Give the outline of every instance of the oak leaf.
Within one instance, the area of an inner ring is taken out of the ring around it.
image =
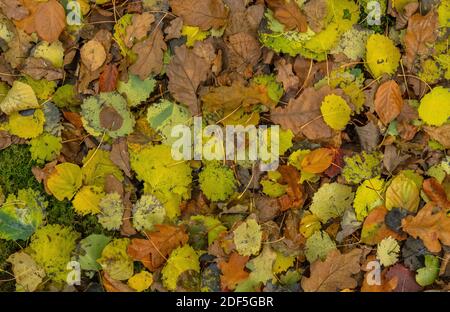
[[[170,63],[167,68],[167,75],[169,79],[168,88],[174,98],[181,103],[188,106],[191,112],[194,116],[200,113],[200,107],[197,95],[197,90],[201,82],[205,81],[209,72],[210,67],[210,63],[190,50],[185,46],[175,47],[175,54],[172,58]]]
[[[447,209],[445,210],[450,210],[450,202],[447,197],[447,195],[443,186],[434,178],[429,178],[431,179],[426,179],[423,183],[423,190],[430,199],[430,200],[434,202],[442,208]]]
[[[293,66],[292,64],[288,62],[283,58],[275,63],[275,66],[277,71],[277,75],[276,77],[278,82],[281,82],[285,91],[293,90],[297,90],[300,82],[300,79],[293,72]]]
[[[185,25],[197,26],[198,27],[205,31],[211,28],[219,29],[226,24],[228,16],[228,11],[222,0],[170,0],[169,3],[172,9],[173,14],[182,17]]]
[[[16,0],[3,0],[1,1],[0,2],[0,9],[4,12],[7,17],[11,19],[20,20],[24,18],[29,15],[29,11],[22,3],[22,1]]]
[[[295,135],[303,134],[310,140],[329,138],[333,135],[333,131],[324,121],[320,110],[321,104],[325,96],[333,93],[332,89],[327,86],[325,86],[316,91],[313,87],[305,89],[298,98],[290,100],[288,105],[284,108],[278,107],[271,110],[271,118],[273,122],[280,124],[283,129],[291,129]]]
[[[167,45],[164,41],[163,33],[160,28],[155,28],[148,38],[143,41],[138,43],[133,46],[132,51],[138,55],[136,62],[132,64],[129,68],[130,73],[137,75],[142,79],[140,80],[145,80],[151,74],[157,75],[162,71],[163,65],[163,61],[164,53],[167,49]]]
[[[124,40],[125,45],[129,48],[131,48],[134,42],[143,39],[146,35],[151,25],[155,20],[155,16],[148,12],[143,12],[145,13],[133,15],[132,24],[126,27],[126,32]]]
[[[221,276],[221,286],[223,290],[227,289],[231,290],[235,289],[238,283],[248,278],[249,276],[249,272],[245,271],[245,267],[249,259],[249,256],[242,256],[235,252],[233,252],[227,262],[222,260],[217,264],[222,273]]]
[[[408,216],[402,220],[402,226],[403,230],[415,238],[419,237],[424,243],[427,249],[432,252],[440,252],[442,248],[441,244],[450,245],[450,219],[442,208],[437,207],[435,203],[431,202],[423,207],[417,214],[416,216]]]
[[[296,1],[289,1],[287,2],[283,0],[267,0],[268,6],[274,13],[275,18],[281,22],[285,26],[285,30],[296,30],[300,32],[306,32],[308,26],[307,21]]]
[[[362,249],[354,249],[346,254],[342,254],[337,250],[332,250],[328,255],[325,261],[318,260],[313,263],[310,268],[311,273],[309,278],[303,277],[301,283],[302,288],[306,292],[333,292],[349,288],[351,289],[357,287],[357,281],[351,276],[360,272],[360,259],[362,255]]]
[[[187,235],[182,227],[167,225],[156,225],[157,231],[151,232],[147,232],[148,239],[132,239],[131,243],[128,247],[128,254],[135,260],[141,261],[143,265],[151,271],[154,271],[160,267],[167,259],[172,250],[185,244],[188,240],[189,236]]]
[[[406,54],[405,59],[407,68],[411,69],[417,56],[427,55],[429,50],[429,46],[433,44],[437,38],[438,20],[436,10],[431,10],[427,15],[423,16],[418,13],[414,15],[409,19],[408,26],[405,37]]]
[[[229,52],[229,64],[231,68],[235,69],[239,72],[244,72],[249,68],[251,73],[252,68],[257,64],[261,55],[261,49],[259,41],[251,34],[247,32],[241,32],[229,36],[226,42]]]
[[[383,123],[383,124],[387,125],[399,115],[402,109],[403,105],[403,101],[402,96],[399,85],[393,79],[382,84],[378,89],[376,93],[375,100],[375,110]]]

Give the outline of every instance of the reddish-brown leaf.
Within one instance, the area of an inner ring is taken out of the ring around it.
[[[146,235],[149,239],[132,239],[131,243],[128,247],[128,253],[134,260],[141,261],[145,267],[152,271],[154,271],[160,267],[167,259],[171,251],[178,247],[183,245],[188,241],[189,237],[182,227],[168,225],[162,224],[164,225],[156,225],[157,230],[153,232],[147,232]]]
[[[267,0],[268,6],[274,13],[275,18],[285,25],[285,30],[296,30],[300,32],[306,32],[308,27],[306,18],[303,14],[298,5],[295,1],[273,0]]]
[[[378,89],[376,93],[375,100],[375,110],[383,124],[387,125],[399,115],[401,111],[403,106],[403,102],[402,95],[400,89],[398,85],[393,79],[382,84]]]
[[[278,198],[281,207],[281,211],[287,210],[291,208],[296,209],[302,207],[306,198],[302,185],[299,183],[300,177],[297,169],[292,166],[288,165],[284,165],[279,167],[278,171],[281,173],[282,177],[280,183],[289,185],[286,191],[286,194]]]
[[[450,208],[450,202],[447,197],[445,190],[441,184],[434,178],[429,178],[431,179],[426,179],[423,183],[423,189],[426,194],[429,198],[430,200],[434,202],[442,208],[449,210]]]
[[[116,65],[111,63],[104,66],[103,72],[100,74],[99,81],[99,92],[111,92],[116,90],[117,84],[118,75],[119,73]]]
[[[233,252],[227,262],[223,261],[223,260],[218,263],[218,266],[222,273],[221,276],[221,285],[223,290],[234,290],[239,282],[243,281],[248,278],[249,274],[245,269],[245,266],[249,260],[249,256],[240,256],[237,252]]]

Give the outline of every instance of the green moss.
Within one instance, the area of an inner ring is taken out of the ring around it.
[[[59,201],[55,198],[49,195],[48,198],[49,204],[47,210],[47,222],[51,224],[60,224],[66,226],[72,226],[77,232],[82,233],[83,237],[87,237],[91,234],[97,234],[112,235],[112,233],[105,230],[98,222],[96,216],[91,215],[83,216],[78,216],[72,206],[71,202],[67,200]]]
[[[24,189],[28,188],[37,189],[39,188],[39,184],[36,180],[31,170],[35,163],[31,158],[31,154],[27,145],[13,145],[1,151],[0,152],[0,184],[5,194],[16,194],[19,189]]]
[[[15,292],[15,282],[14,280],[8,281],[10,280],[12,276],[2,271],[9,269],[8,268],[9,264],[5,260],[13,253],[20,249],[20,245],[24,244],[21,242],[8,241],[0,239],[0,292]],[[1,281],[3,280],[9,280],[2,283]]]

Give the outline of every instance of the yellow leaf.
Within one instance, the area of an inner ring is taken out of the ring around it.
[[[82,181],[82,176],[81,169],[75,164],[70,163],[66,162],[55,166],[55,170],[52,172],[47,181],[47,188],[57,199],[61,201],[66,198],[70,200],[75,194],[77,190],[81,187]]]
[[[139,273],[138,273],[131,277],[128,281],[128,285],[132,288],[139,292],[141,292],[149,288],[153,282],[153,278],[152,274],[144,270]]]
[[[350,120],[350,116],[352,112],[351,108],[349,107],[347,103],[343,98],[339,96],[334,94],[330,94],[324,98],[320,108],[324,120],[327,125],[336,130],[341,130],[345,129],[346,125]]]
[[[35,94],[32,88],[27,84],[16,80],[6,96],[0,104],[0,110],[9,115],[13,113],[18,111],[36,108],[40,107]]]

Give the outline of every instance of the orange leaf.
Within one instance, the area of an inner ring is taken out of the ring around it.
[[[218,267],[222,272],[221,277],[221,281],[222,289],[225,290],[225,289],[234,290],[238,283],[248,278],[249,274],[245,269],[245,266],[249,259],[249,256],[242,256],[235,252],[233,252],[229,258],[228,262],[223,261],[219,262]]]
[[[445,245],[450,245],[450,218],[446,215],[445,211],[432,202],[427,204],[418,212],[416,216],[408,216],[402,220],[402,224],[403,230],[415,238],[419,237],[423,241],[426,248],[432,252],[440,252],[442,248],[441,243]]]
[[[100,75],[99,80],[99,92],[108,92],[115,91],[116,89],[118,74],[118,70],[115,64],[109,64],[104,67],[103,71]]]
[[[187,242],[189,237],[185,232],[183,227],[167,225],[156,225],[157,231],[147,233],[148,239],[133,239],[127,250],[130,257],[143,263],[143,265],[151,271],[154,271],[158,268],[165,262],[171,251],[178,247],[183,245]]]
[[[301,166],[302,170],[309,173],[321,173],[331,166],[334,155],[334,150],[327,148],[320,148],[313,151],[304,157],[302,161]]]
[[[284,184],[288,184],[286,194],[278,198],[279,203],[281,207],[281,211],[285,211],[291,208],[297,209],[303,206],[304,202],[306,198],[304,194],[303,188],[299,181],[300,177],[298,171],[294,167],[283,165],[278,170],[282,176],[280,183]]]
[[[387,125],[399,115],[401,111],[403,106],[403,102],[402,95],[400,89],[398,85],[393,79],[382,84],[378,89],[376,93],[375,100],[375,110],[383,123],[383,124]]]
[[[40,3],[37,9],[36,13],[34,17],[34,21],[37,34],[44,40],[49,42],[53,42],[57,40],[64,29],[66,25],[66,18],[65,11],[63,7],[58,1],[54,0],[50,0],[44,3]]]
[[[426,194],[430,199],[430,200],[434,202],[442,208],[449,210],[450,208],[450,202],[447,197],[447,195],[444,189],[440,183],[434,178],[426,179],[423,183],[423,189]]]

